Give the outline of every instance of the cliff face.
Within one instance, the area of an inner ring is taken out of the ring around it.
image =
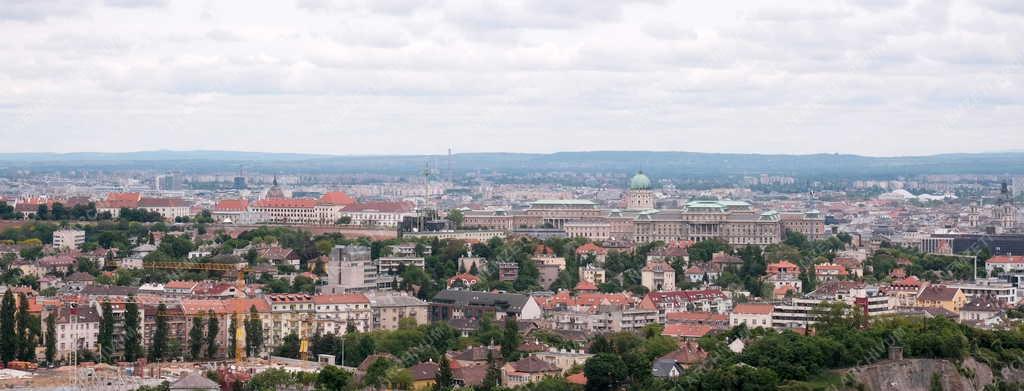
[[[979,391],[994,381],[992,370],[986,365],[968,357],[961,365],[962,371],[954,363],[947,360],[927,359],[907,359],[896,361],[883,361],[870,365],[853,368],[847,371],[847,375],[851,376],[869,390],[930,391],[933,375],[938,372],[944,391]],[[1018,371],[1011,373],[1004,371],[1003,378],[1010,380],[1023,374]]]

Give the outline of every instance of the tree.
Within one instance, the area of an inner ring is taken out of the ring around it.
[[[463,212],[457,208],[449,210],[446,218],[453,224],[455,228],[459,228],[463,224],[464,218]]]
[[[206,352],[206,356],[208,359],[212,359],[216,357],[218,349],[216,338],[219,333],[219,321],[211,310],[207,313],[209,318],[206,339],[207,348]]]
[[[502,355],[507,362],[514,361],[514,356],[520,344],[520,337],[518,331],[518,324],[513,317],[510,316],[506,318],[505,330],[502,337],[501,350]]]
[[[498,386],[500,386],[501,380],[501,374],[500,370],[497,366],[493,354],[492,350],[488,349],[487,360],[487,371],[484,379],[481,384],[481,391],[489,391],[494,389]]]
[[[18,344],[17,359],[25,361],[33,360],[35,355],[35,335],[31,332],[32,327],[31,314],[29,313],[28,300],[24,293],[19,294],[16,329]]]
[[[100,349],[101,361],[108,363],[113,363],[114,344],[113,337],[114,324],[113,311],[109,301],[104,301],[101,306],[102,312],[102,317],[99,332],[97,337],[97,341]]]
[[[152,344],[149,350],[149,357],[150,361],[160,361],[164,359],[168,349],[168,340],[169,334],[167,319],[167,308],[165,304],[162,303],[158,306],[155,323],[155,328],[152,340]]]
[[[262,322],[254,304],[250,309],[250,315],[245,325],[247,352],[249,357],[257,356],[261,352],[263,343],[263,331]]]
[[[190,357],[194,360],[199,359],[203,349],[205,341],[203,331],[204,325],[203,318],[197,316],[192,319],[192,326],[189,333],[189,339]]]
[[[134,296],[130,296],[125,306],[124,325],[125,330],[124,339],[124,360],[128,362],[135,362],[142,354],[141,340],[139,331],[140,327],[140,314],[138,304]]]
[[[371,363],[367,370],[363,380],[365,386],[370,386],[379,388],[385,384],[387,380],[386,377],[388,370],[395,365],[391,360],[384,358],[378,358]]]
[[[9,288],[3,295],[3,302],[0,306],[0,358],[5,362],[13,360],[17,353],[17,338],[14,334],[15,325],[14,314],[14,295]]]
[[[439,367],[438,371],[435,376],[435,390],[450,390],[455,386],[454,377],[449,360],[445,354],[441,354],[440,359],[438,363]]]
[[[229,335],[228,347],[227,356],[230,358],[235,358],[235,355],[237,347],[237,327],[236,322],[234,318],[232,318],[229,323],[228,335]]]
[[[282,341],[281,345],[277,347],[273,354],[276,356],[291,358],[295,359],[299,357],[301,344],[298,336],[294,332],[285,336]]]
[[[316,389],[323,391],[343,390],[347,387],[352,378],[352,374],[338,367],[332,365],[328,365],[320,370],[317,376],[316,383]]]
[[[627,376],[625,364],[620,356],[609,353],[600,353],[587,360],[584,366],[584,374],[587,379],[585,390],[590,391],[597,391],[614,390],[618,389]]]
[[[45,355],[47,363],[53,363],[55,358],[56,352],[56,311],[49,313],[46,320]]]

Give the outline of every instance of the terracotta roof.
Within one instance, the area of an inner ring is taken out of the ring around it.
[[[756,314],[767,315],[773,313],[773,305],[765,303],[739,303],[741,304],[736,304],[732,312],[740,314]]]
[[[171,280],[165,284],[165,289],[188,289],[190,290],[195,288],[198,282],[194,281],[178,280]]]
[[[566,377],[566,381],[571,384],[581,385],[586,385],[587,379],[583,372],[573,374]]]
[[[332,294],[330,295],[315,295],[312,299],[315,304],[369,304],[369,300],[364,294]]]
[[[136,203],[141,200],[141,194],[136,192],[131,193],[108,193],[106,197],[106,201],[111,202],[131,202]]]
[[[674,272],[674,270],[668,263],[660,261],[650,261],[643,267],[643,271],[662,272]]]
[[[189,315],[201,315],[212,311],[216,314],[222,314],[229,313],[225,307],[225,301],[221,300],[191,299],[183,299],[181,302],[181,306],[184,314]]]
[[[1024,256],[1019,256],[1021,255],[1015,256],[1002,255],[998,256],[994,256],[986,261],[986,263],[1001,264],[1024,263]]]
[[[579,291],[597,291],[598,289],[597,285],[589,281],[581,280],[574,288],[574,290]]]
[[[597,254],[606,254],[607,250],[604,248],[593,243],[588,242],[576,248],[576,254],[580,254],[579,255],[592,253]]]
[[[242,212],[248,210],[249,204],[248,200],[242,199],[224,199],[218,201],[214,208],[214,211],[221,212]]]
[[[340,191],[326,192],[319,200],[319,204],[330,205],[351,205],[356,204],[356,200],[351,197],[345,193]]]
[[[703,337],[715,329],[713,327],[706,325],[702,325],[682,323],[678,323],[665,325],[662,335],[680,338],[696,338]]]
[[[226,310],[231,313],[249,313],[251,309],[254,305],[259,313],[270,313],[271,309],[269,304],[265,299],[251,298],[232,298],[234,299],[224,300]]]

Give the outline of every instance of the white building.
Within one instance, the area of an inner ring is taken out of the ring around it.
[[[317,333],[343,335],[350,325],[360,332],[370,331],[371,326],[371,309],[369,300],[364,294],[330,294],[313,296],[317,326]]]
[[[52,238],[52,244],[54,248],[65,249],[80,249],[85,241],[85,232],[81,230],[67,229],[62,230],[53,231]]]

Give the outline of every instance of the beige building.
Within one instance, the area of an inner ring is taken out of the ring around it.
[[[667,263],[660,261],[649,261],[642,270],[642,285],[652,291],[673,291],[677,289],[674,269]]]
[[[593,265],[594,264],[589,264],[585,266],[578,268],[579,278],[580,281],[587,281],[592,283],[596,285],[602,284],[606,282],[606,274],[604,269]]]
[[[429,323],[429,303],[412,296],[404,294],[377,294],[368,296],[372,313],[371,329],[376,330],[394,330],[398,329],[400,320],[404,318],[409,318],[414,319],[417,325],[425,324]]]
[[[753,303],[743,303],[741,304],[736,304],[729,316],[730,327],[734,327],[742,324],[749,328],[755,328],[759,327],[768,328],[772,328],[773,305],[766,303],[761,304]]]

